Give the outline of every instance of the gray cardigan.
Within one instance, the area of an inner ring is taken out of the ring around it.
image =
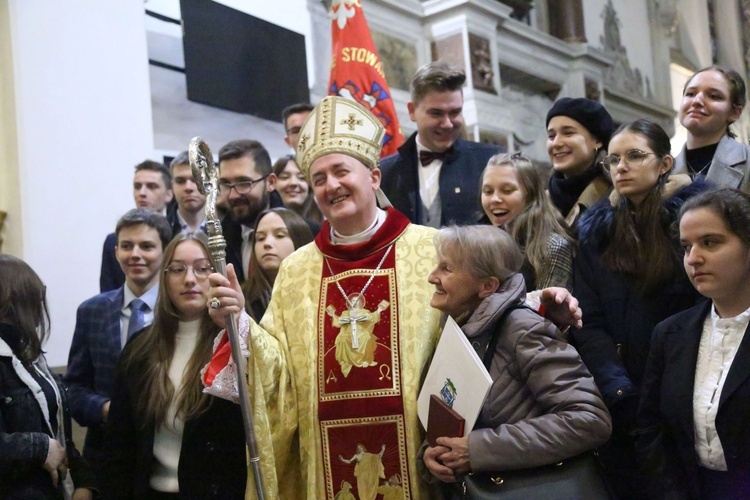
[[[592,377],[575,349],[564,341],[554,325],[531,310],[521,308],[511,312],[504,323],[490,368],[493,382],[474,430],[468,435],[471,466],[474,471],[519,469],[551,464],[592,449],[606,442],[611,435],[611,418]],[[484,300],[462,328],[470,341],[483,339],[497,328],[500,316],[507,307],[523,302],[525,286],[521,274],[516,274],[504,282],[498,291]]]
[[[706,180],[714,186],[735,188],[750,194],[750,146],[741,143],[726,135],[719,142],[714,156],[707,173]],[[686,145],[675,159],[673,173],[688,173],[686,161]]]

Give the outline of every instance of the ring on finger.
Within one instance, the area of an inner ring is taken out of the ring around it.
[[[213,309],[219,309],[221,306],[221,302],[219,298],[214,297],[209,303],[209,306]]]

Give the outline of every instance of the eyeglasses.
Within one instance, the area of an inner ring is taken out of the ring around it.
[[[238,194],[245,194],[249,193],[252,189],[254,185],[264,180],[268,177],[268,174],[258,179],[254,180],[239,181],[235,183],[231,183],[226,181],[219,181],[219,189],[222,194],[230,194],[232,187],[236,190]]]
[[[648,152],[636,149],[632,149],[628,151],[621,157],[617,155],[609,155],[603,158],[600,163],[606,169],[612,169],[617,167],[622,160],[628,167],[638,168],[649,155],[653,155],[657,156],[656,153]]]
[[[165,272],[170,278],[174,278],[183,277],[186,273],[188,269],[191,269],[195,277],[199,279],[206,279],[215,270],[208,259],[201,259],[193,262],[192,266],[176,262],[171,264],[166,267]]]

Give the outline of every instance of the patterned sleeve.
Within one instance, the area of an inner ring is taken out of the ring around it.
[[[222,330],[214,340],[213,355],[210,361],[201,371],[201,376],[205,387],[204,392],[213,396],[239,403],[237,373],[231,352],[231,344],[226,330]],[[247,345],[247,339],[249,334],[251,318],[243,309],[239,317],[238,326],[238,332],[241,350],[244,358],[248,358],[250,354]]]
[[[553,232],[548,239],[547,252],[547,256],[537,288],[542,289],[550,287],[563,287],[572,291],[573,283],[573,247],[565,238]]]

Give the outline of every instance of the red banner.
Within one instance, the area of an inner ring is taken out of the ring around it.
[[[379,119],[385,128],[385,132],[381,157],[395,153],[404,140],[388,85],[383,70],[383,66],[373,41],[359,0],[332,0],[332,50],[331,73],[329,85],[329,95],[337,95],[357,101],[364,106]]]

